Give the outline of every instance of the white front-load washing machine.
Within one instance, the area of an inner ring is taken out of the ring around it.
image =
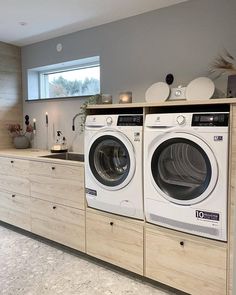
[[[85,126],[85,177],[86,197],[89,208],[90,207],[117,214],[139,219],[144,219],[143,204],[143,195],[142,172],[143,168],[142,161],[143,115],[129,114],[131,115],[93,115],[87,116]]]
[[[226,112],[208,112],[206,113],[176,113],[150,114],[146,116],[144,132],[144,206],[146,218],[148,222],[169,228],[205,237],[226,241],[227,239],[227,185],[228,163],[228,118],[229,114]]]

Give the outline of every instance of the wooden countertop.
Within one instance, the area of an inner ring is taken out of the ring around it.
[[[200,100],[176,100],[160,102],[154,102],[150,103],[146,102],[142,102],[123,104],[109,104],[89,105],[88,104],[87,109],[102,109],[121,108],[130,108],[151,107],[156,107],[175,106],[179,106],[183,105],[184,106],[197,105],[201,105],[222,104],[236,104],[236,98],[214,98],[216,99]]]
[[[84,166],[84,162],[74,161],[70,160],[66,160],[51,158],[47,158],[43,156],[52,155],[56,155],[49,152],[51,151],[36,149],[17,149],[11,148],[9,149],[0,149],[0,157],[10,157],[22,159],[31,160],[35,160],[45,162],[61,164],[65,165],[80,166]]]

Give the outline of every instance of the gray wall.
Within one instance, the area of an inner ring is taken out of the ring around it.
[[[133,92],[133,101],[145,101],[145,90],[153,83],[164,80],[167,73],[172,72],[175,76],[175,86],[180,84],[185,85],[196,77],[207,75],[208,66],[214,58],[226,48],[236,57],[236,40],[235,36],[236,20],[236,2],[232,0],[194,0],[165,8],[97,27],[30,45],[22,48],[23,86],[24,99],[27,95],[26,74],[27,69],[70,60],[99,55],[101,60],[101,92],[113,94],[113,101],[117,102],[119,91],[129,90]],[[62,129],[68,139],[70,145],[76,151],[83,152],[83,135],[71,132],[71,121],[74,114],[79,111],[81,100],[66,100],[50,102],[24,102],[24,112],[37,119],[38,130],[37,141],[38,147],[45,147],[45,112],[48,111],[50,122],[50,134],[53,121],[56,129]],[[226,88],[226,78],[215,81],[216,86],[225,92]],[[62,43],[63,51],[59,53],[56,50],[56,43]]]

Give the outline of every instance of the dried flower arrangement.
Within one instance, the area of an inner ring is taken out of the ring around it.
[[[19,136],[24,136],[28,133],[32,133],[33,132],[33,128],[31,124],[29,122],[29,117],[27,114],[25,117],[25,123],[26,127],[24,132],[20,125],[21,124],[9,124],[7,125],[7,129],[9,133],[13,138]]]
[[[236,61],[234,57],[225,49],[224,52],[224,54],[220,54],[217,58],[216,56],[215,60],[211,63],[210,68],[210,73],[218,75],[215,77],[218,78],[223,75],[225,74],[230,75],[235,75],[236,73]]]
[[[10,135],[13,137],[26,135],[26,133],[31,133],[33,132],[33,128],[30,124],[26,126],[26,130],[24,132],[23,130],[20,125],[21,124],[8,124],[7,126],[7,130],[8,130]]]

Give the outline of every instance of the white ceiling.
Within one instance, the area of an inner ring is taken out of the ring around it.
[[[89,28],[114,21],[143,13],[189,0],[46,0],[0,0],[0,41],[21,46],[52,38],[84,29]]]

